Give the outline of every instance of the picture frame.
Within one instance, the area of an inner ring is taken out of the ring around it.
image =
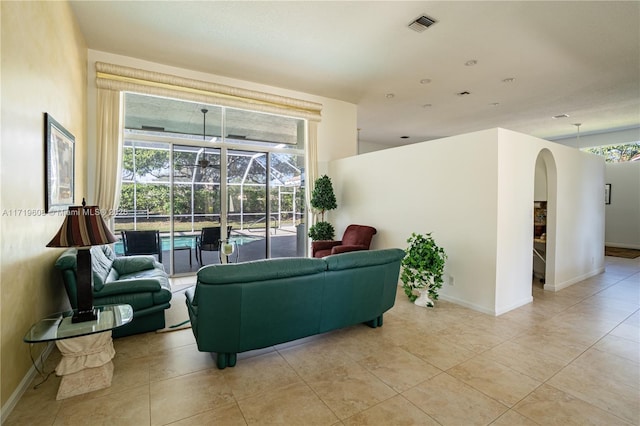
[[[611,184],[605,184],[605,204],[611,204]]]
[[[48,213],[64,210],[74,203],[75,181],[75,137],[49,114],[45,112],[45,210]]]

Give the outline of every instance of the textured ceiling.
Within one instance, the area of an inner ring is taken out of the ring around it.
[[[576,134],[574,123],[582,123],[581,134],[640,126],[640,1],[619,2],[455,1],[404,2],[396,1],[317,2],[225,1],[184,2],[171,1],[71,1],[89,48],[179,67],[295,90],[356,103],[361,141],[392,145],[411,143],[493,127],[502,127],[544,138],[554,138]],[[423,13],[438,22],[420,34],[409,29],[407,25]],[[558,114],[569,114],[569,118],[551,119]],[[472,66],[464,65],[470,59],[478,62]]]

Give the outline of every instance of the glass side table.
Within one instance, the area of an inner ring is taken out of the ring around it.
[[[55,369],[57,375],[62,377],[56,399],[58,400],[105,388],[110,386],[113,373],[113,365],[112,360],[115,354],[111,334],[111,330],[129,323],[133,320],[133,310],[131,306],[126,304],[96,306],[97,316],[96,320],[77,323],[72,323],[73,310],[53,314],[42,319],[33,325],[23,338],[26,343],[38,343],[54,341],[63,356]]]

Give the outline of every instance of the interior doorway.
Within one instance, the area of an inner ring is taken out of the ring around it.
[[[557,172],[555,163],[552,153],[544,148],[538,155],[535,165],[534,182],[533,217],[532,275],[532,290],[554,288],[555,282],[555,263],[556,229],[557,183]]]

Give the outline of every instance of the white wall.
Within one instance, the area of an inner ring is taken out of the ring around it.
[[[88,50],[88,103],[89,165],[94,164],[95,157],[96,111],[95,62],[103,62],[169,74],[177,76],[253,90],[315,102],[322,104],[322,119],[318,128],[318,169],[320,174],[326,173],[328,162],[337,159],[357,155],[357,107],[353,104],[337,100],[276,87],[263,85],[253,82],[241,80],[179,68],[96,50]],[[90,167],[88,187],[91,192],[94,187],[94,178],[93,171]],[[93,194],[90,194],[90,200],[93,200]]]
[[[557,204],[557,239],[554,257],[557,267],[552,277],[554,285],[563,286],[603,270],[604,209],[601,203],[601,190],[604,178],[604,166],[601,159],[564,146],[502,129],[493,129],[375,152],[330,162],[329,168],[338,200],[338,207],[332,218],[339,236],[349,223],[369,224],[379,229],[373,243],[373,248],[406,247],[406,239],[414,232],[423,233],[432,232],[436,242],[444,248],[448,256],[445,271],[445,284],[441,290],[441,297],[487,313],[500,314],[531,300],[534,180],[536,159],[542,150],[547,149],[556,161],[558,172],[557,198],[567,200]],[[449,284],[451,275],[455,284]]]
[[[621,163],[607,163],[605,169],[605,183],[611,184],[611,203],[605,206],[606,217],[605,234],[606,245],[616,247],[622,247],[640,249],[640,161]]]

